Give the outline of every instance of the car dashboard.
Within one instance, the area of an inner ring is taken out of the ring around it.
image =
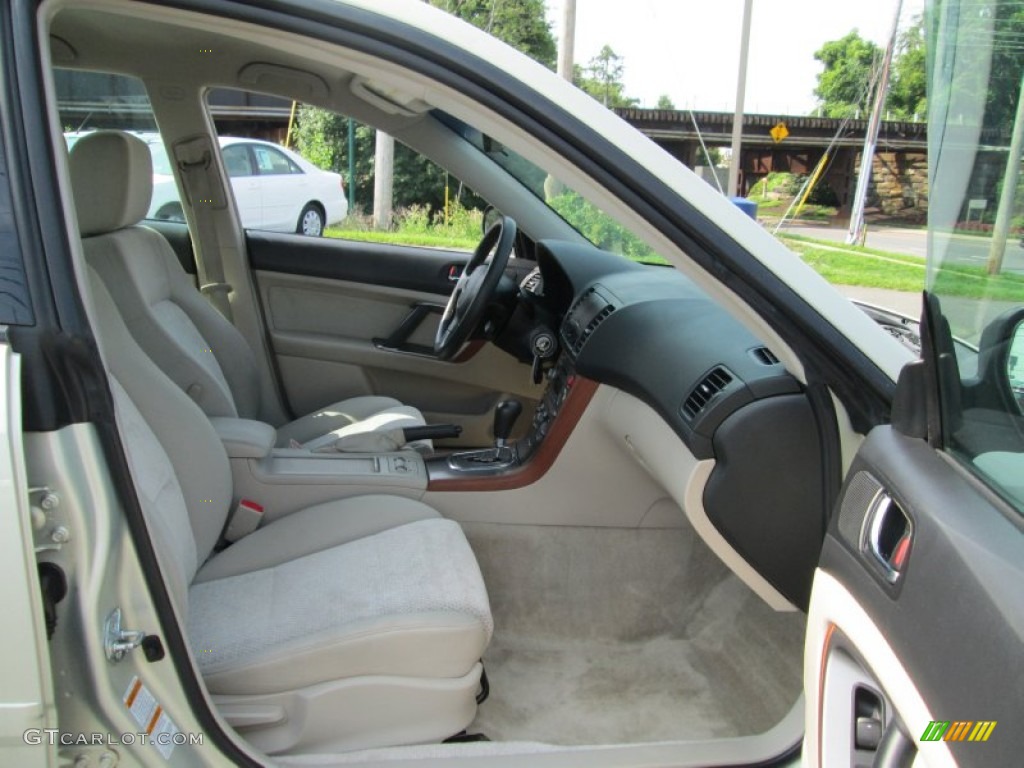
[[[655,411],[695,459],[713,464],[701,498],[709,521],[739,555],[766,576],[769,582],[794,605],[805,605],[822,537],[828,504],[826,474],[831,468],[825,428],[806,387],[787,371],[773,352],[694,284],[675,269],[639,264],[593,247],[561,241],[540,241],[537,246],[538,266],[521,284],[557,320],[561,352],[548,374],[548,387],[522,451],[527,457],[542,442],[568,393],[580,378],[627,393]]]

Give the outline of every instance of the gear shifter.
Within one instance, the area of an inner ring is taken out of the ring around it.
[[[516,400],[506,400],[499,403],[496,407],[494,415],[494,425],[493,430],[495,438],[495,446],[499,453],[507,446],[509,437],[516,422],[522,411],[522,403]]]
[[[493,429],[496,444],[490,448],[454,453],[447,458],[449,469],[459,472],[474,471],[495,472],[514,467],[518,462],[516,447],[509,439],[516,421],[524,409],[520,401],[514,400],[503,400],[495,407]]]

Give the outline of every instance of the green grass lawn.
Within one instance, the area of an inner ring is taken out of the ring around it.
[[[790,248],[800,255],[803,260],[831,283],[839,285],[861,286],[903,291],[922,291],[925,284],[925,265],[891,261],[867,254],[847,253],[801,244],[789,244]]]
[[[329,227],[324,230],[324,236],[356,241],[441,248],[446,249],[472,251],[480,240],[448,235],[438,232],[417,233],[411,232],[387,232],[368,230],[344,229]]]
[[[854,246],[848,246],[786,235],[781,240],[828,281],[834,284],[880,288],[901,291],[920,292],[925,286],[925,260],[919,257]],[[956,265],[944,267],[937,277],[934,290],[941,295],[970,297],[1004,301],[1024,302],[1024,276],[1013,274],[988,275],[984,267]]]

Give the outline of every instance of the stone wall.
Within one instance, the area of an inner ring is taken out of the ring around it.
[[[928,205],[928,163],[926,153],[895,152],[876,152],[874,159],[867,206],[876,208],[885,215],[911,219],[926,217]]]

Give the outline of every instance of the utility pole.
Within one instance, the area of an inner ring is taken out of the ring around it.
[[[563,0],[563,8],[562,25],[557,64],[557,74],[569,82],[573,82],[574,68],[574,46],[576,15],[576,0]],[[544,188],[546,200],[551,200],[564,192],[564,186],[553,176],[549,174],[545,177]]]
[[[870,179],[884,105],[888,88],[890,69],[895,46],[902,7],[902,0],[898,0],[891,33],[885,52],[874,102],[862,151],[860,169],[856,186],[849,230],[846,240],[846,244],[860,244],[864,236],[864,220],[867,190]]]
[[[347,153],[348,175],[348,187],[347,191],[348,203],[348,210],[349,214],[355,214],[355,187],[356,183],[355,176],[355,128],[353,119],[350,117],[347,121]]]
[[[1024,147],[1024,76],[1022,76],[1017,108],[1001,193],[987,263],[987,272],[991,275],[999,274],[1002,267],[1017,188],[1022,154]]]
[[[752,8],[753,0],[745,0],[742,25],[741,41],[735,110],[734,114],[731,147],[731,156],[728,179],[728,196],[733,197],[738,195],[739,172],[742,144],[742,134],[746,83]]]
[[[574,43],[576,16],[576,0],[563,0],[562,30],[557,67],[557,74],[572,83],[573,78],[574,56]]]
[[[393,181],[394,138],[380,130],[376,130],[374,184],[373,218],[375,228],[379,230],[389,230],[392,222]]]

